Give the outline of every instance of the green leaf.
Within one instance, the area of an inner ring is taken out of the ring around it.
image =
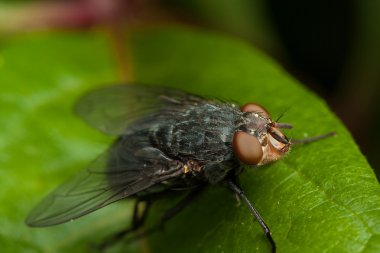
[[[280,120],[294,124],[294,129],[287,131],[287,135],[295,139],[336,131],[337,136],[307,145],[296,147],[281,161],[256,169],[247,168],[240,177],[242,186],[271,229],[280,252],[378,252],[380,248],[380,189],[374,174],[347,131],[319,98],[303,87],[267,56],[241,41],[208,32],[180,27],[165,27],[157,29],[136,30],[130,34],[129,46],[133,61],[136,82],[176,87],[199,94],[235,100],[241,103],[253,101],[264,105],[274,118],[286,111],[285,116]],[[63,180],[85,166],[112,141],[85,125],[71,113],[73,102],[86,90],[107,82],[117,81],[115,58],[105,35],[99,32],[79,33],[61,33],[32,34],[11,38],[3,42],[0,49],[0,100],[2,111],[0,121],[0,154],[2,187],[0,217],[0,243],[7,252],[85,252],[90,242],[98,242],[107,235],[128,225],[131,213],[131,201],[117,203],[73,222],[45,229],[30,229],[23,224],[24,217],[39,199]],[[234,196],[225,189],[216,186],[210,188],[199,198],[166,225],[164,231],[143,240],[116,245],[110,252],[250,252],[270,252],[270,247],[259,226],[243,203],[239,205]],[[153,225],[164,211],[179,199],[164,199],[155,204],[147,225]]]

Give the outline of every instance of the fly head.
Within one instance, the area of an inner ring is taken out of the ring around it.
[[[234,136],[232,145],[236,156],[242,162],[249,165],[262,165],[279,159],[289,151],[290,147],[290,142],[288,139],[279,129],[284,127],[280,124],[273,122],[268,112],[261,105],[250,103],[241,107],[242,115],[242,122]]]

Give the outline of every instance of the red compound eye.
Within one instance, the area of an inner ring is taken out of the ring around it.
[[[234,134],[233,141],[233,143],[232,143],[234,151],[239,160],[244,163],[250,165],[254,165],[258,164],[261,160],[263,156],[263,153],[261,144],[257,138],[249,134],[244,132],[239,131]]]
[[[264,109],[261,105],[253,103],[247,103],[241,107],[241,111],[244,112],[255,112],[266,118],[270,118],[269,114],[266,109]]]

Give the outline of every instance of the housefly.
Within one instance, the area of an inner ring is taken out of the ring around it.
[[[258,104],[250,103],[240,107],[236,104],[205,98],[173,89],[133,85],[116,85],[98,89],[85,94],[76,105],[76,112],[89,124],[106,134],[117,136],[116,142],[84,170],[64,183],[52,192],[35,207],[26,219],[27,225],[35,227],[50,226],[70,221],[125,198],[136,198],[136,204],[131,227],[117,234],[103,246],[123,237],[129,232],[133,231],[142,225],[152,200],[151,196],[163,194],[175,190],[182,190],[190,192],[187,196],[163,216],[162,222],[168,220],[185,207],[188,202],[196,196],[205,185],[223,185],[239,196],[248,207],[261,226],[272,247],[272,252],[277,251],[268,226],[238,184],[236,178],[242,170],[242,165],[260,166],[277,160],[288,153],[293,143],[279,129],[292,127],[288,124],[275,122],[264,108]],[[328,136],[324,135],[316,138],[306,139],[300,142],[308,142]],[[140,202],[145,202],[145,208],[140,213],[138,208]]]

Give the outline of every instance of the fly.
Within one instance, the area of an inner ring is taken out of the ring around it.
[[[291,128],[290,124],[274,122],[267,111],[259,104],[249,103],[241,107],[234,103],[227,103],[198,96],[173,89],[133,85],[116,85],[98,89],[85,94],[76,105],[76,113],[92,126],[106,134],[117,136],[116,142],[84,170],[64,183],[52,192],[33,209],[25,221],[28,225],[34,227],[42,227],[54,225],[73,220],[122,199],[135,197],[136,201],[131,227],[119,233],[102,244],[103,248],[142,226],[154,196],[161,195],[174,190],[189,191],[188,195],[162,217],[162,223],[173,217],[189,203],[207,185],[223,185],[239,196],[248,207],[261,226],[272,248],[272,252],[276,252],[276,246],[268,226],[237,183],[237,177],[242,170],[242,165],[259,166],[278,160],[288,152],[294,143],[306,143],[330,136],[332,133],[295,142],[291,142],[279,129]],[[145,203],[143,211],[140,216],[139,207],[141,202]]]

